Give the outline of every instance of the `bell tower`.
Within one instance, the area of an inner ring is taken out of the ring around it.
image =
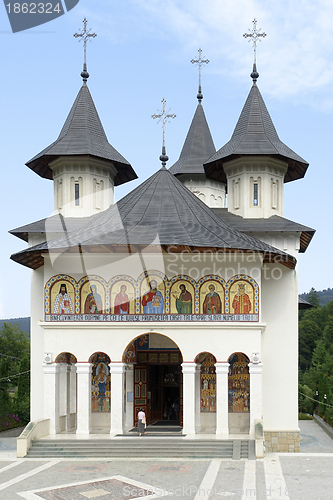
[[[54,181],[54,211],[61,214],[65,217],[87,217],[105,210],[114,203],[114,187],[138,177],[132,167],[122,155],[109,143],[91,95],[87,85],[88,74],[86,60],[86,44],[90,37],[98,36],[86,28],[87,22],[84,18],[84,29],[73,35],[84,43],[84,63],[81,75],[83,83],[58,137],[54,142],[25,164],[40,176]]]

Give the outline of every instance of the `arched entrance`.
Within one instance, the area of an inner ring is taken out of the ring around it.
[[[183,360],[182,355],[178,347],[169,337],[156,333],[148,333],[138,337],[131,342],[124,351],[123,362],[133,366],[133,393],[128,392],[128,387],[126,388],[127,394],[127,401],[132,400],[133,406],[133,424],[137,425],[137,415],[141,407],[146,412],[147,424],[182,425],[182,375],[181,364]]]
[[[232,434],[249,433],[250,427],[250,386],[249,363],[250,361],[247,355],[241,352],[235,352],[229,357],[228,394],[228,417],[229,433]]]
[[[76,408],[77,392],[76,369],[77,358],[72,353],[66,352],[62,352],[57,355],[55,359],[55,363],[59,364],[58,380],[59,382],[59,431],[73,431],[76,427]]]

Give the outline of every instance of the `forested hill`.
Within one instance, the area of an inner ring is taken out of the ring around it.
[[[23,318],[16,318],[0,320],[0,328],[1,330],[5,322],[11,324],[18,324],[21,330],[24,332],[28,333],[30,337],[30,317],[25,317]]]
[[[327,304],[331,301],[333,300],[333,288],[327,288],[327,289],[320,291],[316,291],[318,298],[319,296],[320,302],[320,306],[323,306]],[[310,292],[308,293],[303,293],[299,295],[299,297],[307,301],[308,301]]]

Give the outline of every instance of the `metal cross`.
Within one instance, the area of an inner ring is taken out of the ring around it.
[[[158,123],[162,122],[163,138],[163,147],[165,147],[165,128],[166,122],[170,121],[170,119],[172,119],[176,118],[176,114],[172,113],[171,115],[170,112],[170,108],[167,112],[165,109],[166,103],[166,101],[164,97],[161,102],[162,102],[162,110],[158,113],[160,114],[153,114],[151,117],[154,119],[158,119]]]
[[[84,50],[84,65],[86,65],[86,47],[87,41],[91,41],[90,38],[94,38],[98,35],[95,33],[90,33],[91,29],[87,30],[87,20],[88,19],[84,18],[83,23],[84,27],[81,31],[81,33],[75,33],[73,36],[76,38],[80,38],[79,41],[83,40]]]
[[[264,38],[265,37],[267,36],[265,32],[261,33],[260,34],[261,28],[257,31],[257,21],[255,18],[252,23],[253,23],[253,27],[252,32],[249,28],[249,33],[242,34],[244,38],[249,38],[249,42],[252,39],[254,51],[254,64],[256,64],[256,47],[257,41],[261,41],[260,37]]]
[[[202,56],[202,50],[200,47],[198,50],[198,55],[199,53],[198,59],[192,59],[190,62],[193,64],[197,64],[199,68],[199,93],[201,90],[201,68],[202,64],[208,64],[210,60],[206,59],[202,59],[201,54]]]

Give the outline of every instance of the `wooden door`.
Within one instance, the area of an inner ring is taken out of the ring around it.
[[[138,422],[138,418],[137,415],[141,407],[143,410],[147,415],[147,365],[134,365],[134,425],[136,426]]]

